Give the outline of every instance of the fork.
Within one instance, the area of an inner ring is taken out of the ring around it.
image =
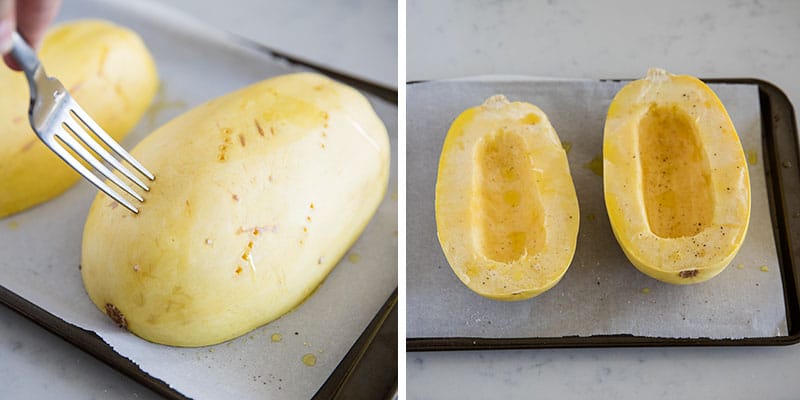
[[[98,125],[78,104],[58,80],[48,76],[33,50],[17,32],[13,32],[11,56],[23,70],[29,83],[30,92],[29,119],[31,126],[40,140],[70,166],[99,189],[132,212],[139,213],[137,208],[74,157],[62,144],[66,145],[82,160],[125,192],[140,202],[144,202],[144,198],[136,192],[86,149],[91,149],[99,158],[108,163],[144,191],[149,191],[148,185],[121,164],[122,159],[151,181],[155,179],[154,175],[135,159]],[[119,156],[121,160],[113,156],[88,133],[86,129]],[[82,145],[75,137],[81,140]]]

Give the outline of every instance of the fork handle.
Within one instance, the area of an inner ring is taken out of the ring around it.
[[[12,57],[19,65],[29,78],[32,78],[36,70],[41,65],[35,52],[19,34],[15,30],[12,34],[12,40],[13,46],[11,52]]]

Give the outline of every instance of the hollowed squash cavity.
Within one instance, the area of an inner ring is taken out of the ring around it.
[[[565,153],[555,131],[542,111],[532,104],[517,102],[512,103],[502,96],[493,96],[480,106],[466,110],[453,123],[446,137],[440,159],[436,191],[436,218],[439,240],[451,268],[467,287],[485,297],[501,300],[521,300],[540,294],[555,285],[565,273],[574,255],[579,220],[577,200]]]
[[[642,173],[644,203],[650,228],[655,235],[664,238],[675,238],[695,235],[711,223],[714,210],[714,201],[711,184],[710,171],[707,158],[699,140],[695,125],[683,110],[675,106],[669,107],[652,105],[640,122],[638,128],[639,150]]]
[[[650,69],[646,78],[629,83],[619,91],[610,105],[605,125],[603,150],[605,200],[613,232],[623,251],[634,266],[644,273],[665,282],[679,284],[702,282],[720,273],[732,260],[743,242],[749,222],[750,208],[750,186],[746,160],[736,131],[724,107],[712,90],[700,80],[690,76],[676,76],[659,69]]]
[[[489,136],[477,144],[475,154],[474,184],[473,188],[476,192],[473,197],[477,203],[474,208],[473,224],[478,227],[478,251],[488,259],[505,263],[515,261],[525,254],[536,254],[546,237],[541,212],[541,206],[534,176],[532,163],[528,156],[527,145],[519,134],[500,130],[497,134]]]

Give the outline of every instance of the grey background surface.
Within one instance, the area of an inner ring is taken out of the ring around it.
[[[800,104],[800,81],[795,77],[800,67],[800,2],[767,0],[653,1],[620,0],[606,1],[577,0],[517,1],[446,0],[433,2],[410,0],[407,5],[407,79],[412,80],[451,78],[487,74],[513,74],[573,78],[632,78],[643,76],[648,67],[659,66],[675,72],[707,77],[753,77],[767,79],[782,88],[796,107]],[[578,349],[413,353],[407,355],[408,399],[463,399],[544,397],[565,399],[610,398],[619,399],[796,398],[800,388],[796,373],[800,366],[800,346],[772,348],[664,348]]]
[[[224,29],[266,45],[273,49],[307,60],[323,64],[340,71],[392,88],[397,88],[397,23],[398,1],[394,0],[275,1],[239,0],[221,2],[206,0],[170,0],[162,2]]]

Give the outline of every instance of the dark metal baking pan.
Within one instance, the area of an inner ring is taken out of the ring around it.
[[[738,339],[686,338],[668,338],[627,335],[611,335],[507,338],[444,337],[406,338],[407,351],[476,350],[493,349],[610,347],[679,346],[765,346],[788,345],[800,342],[800,294],[797,289],[797,283],[800,279],[800,160],[798,154],[798,135],[794,110],[787,96],[776,86],[760,79],[744,78],[702,79],[707,83],[752,84],[758,87],[761,111],[763,155],[774,238],[776,243],[783,287],[788,332],[786,336],[744,338]],[[614,79],[605,81],[626,81]]]

